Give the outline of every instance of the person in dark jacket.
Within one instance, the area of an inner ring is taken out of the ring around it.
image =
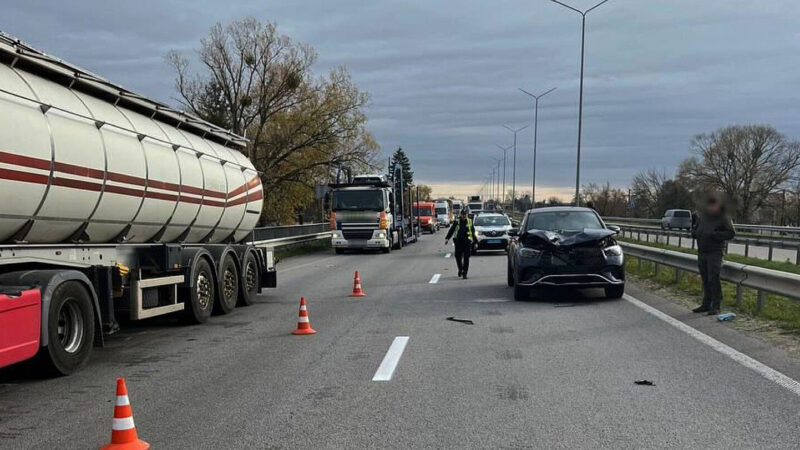
[[[466,209],[462,209],[458,219],[454,221],[447,233],[445,240],[446,246],[453,237],[455,248],[455,257],[458,270],[458,276],[467,279],[469,267],[469,260],[473,242],[477,241],[473,227],[472,220],[468,217]]]
[[[726,241],[733,239],[736,234],[731,220],[727,215],[721,199],[718,195],[711,195],[706,200],[705,209],[695,216],[693,222],[692,235],[696,240],[698,252],[698,266],[701,277],[703,289],[703,300],[701,305],[692,311],[698,313],[705,312],[709,315],[718,315],[722,299],[720,275],[724,250],[726,245]]]

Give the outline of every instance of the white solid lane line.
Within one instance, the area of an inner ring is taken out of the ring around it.
[[[441,276],[439,273],[433,275],[429,282],[429,284],[437,284]]]
[[[713,338],[659,310],[627,294],[624,295],[625,300],[642,309],[648,313],[664,321],[740,364],[756,372],[762,376],[770,380],[787,389],[800,397],[800,382],[799,382],[764,364]]]
[[[444,257],[446,258],[450,258],[451,257],[451,253],[446,253]]]
[[[390,381],[408,342],[409,338],[408,336],[397,336],[394,340],[373,377],[371,381]]]

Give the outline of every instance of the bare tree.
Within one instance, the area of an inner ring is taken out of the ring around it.
[[[659,201],[661,197],[663,187],[668,178],[665,172],[654,169],[650,169],[640,172],[634,176],[631,186],[631,193],[635,202],[634,215],[650,218],[660,217],[663,212],[659,210],[660,206]]]
[[[695,162],[688,164],[686,168],[688,174],[696,185],[723,192],[733,204],[736,210],[735,217],[741,221],[748,221],[757,209],[765,205],[771,194],[776,193],[780,187],[786,185],[792,175],[800,165],[800,143],[791,141],[772,127],[763,125],[728,126],[713,132],[696,136],[691,145],[691,150],[697,158]]]
[[[589,183],[583,187],[583,203],[587,205],[591,204],[596,211],[602,216],[624,216],[627,210],[627,194],[620,189],[611,187],[610,182],[607,182],[602,186],[595,183]]]
[[[370,97],[358,89],[345,68],[334,68],[325,76],[316,78],[310,73],[317,56],[310,46],[297,43],[277,31],[275,24],[263,24],[252,17],[225,25],[216,24],[201,42],[198,54],[202,69],[199,73],[191,74],[189,58],[173,50],[166,56],[176,73],[175,85],[180,103],[198,116],[247,137],[249,157],[261,173],[265,191],[282,193],[280,201],[265,200],[265,215],[271,221],[292,218],[294,210],[304,206],[311,196],[309,192],[314,184],[325,182],[331,166],[348,166],[354,169],[373,167],[379,146],[365,126],[367,119],[363,110]]]

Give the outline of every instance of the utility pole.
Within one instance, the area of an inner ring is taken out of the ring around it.
[[[501,204],[505,203],[506,189],[506,172],[507,160],[506,155],[508,150],[513,146],[503,147],[496,143],[496,145],[499,149],[503,151],[503,159],[502,157],[503,165],[502,190],[501,195]]]
[[[535,95],[521,88],[517,88],[534,99],[534,129],[533,152],[533,164],[532,187],[531,201],[533,210],[536,206],[535,196],[536,178],[537,145],[538,129],[538,109],[539,99],[556,89],[556,87],[554,87],[538,95]]]
[[[575,197],[576,206],[580,206],[580,197],[579,193],[580,185],[580,171],[581,149],[582,125],[583,96],[584,76],[585,35],[586,15],[591,11],[597,8],[609,0],[604,0],[585,11],[582,11],[557,0],[550,0],[553,2],[578,13],[582,16],[581,52],[580,77],[579,100],[578,134],[577,143],[576,178]]]
[[[506,125],[503,125],[506,129],[513,133],[514,137],[513,144],[513,156],[512,179],[512,183],[511,206],[511,212],[515,211],[515,192],[516,158],[516,154],[517,136],[518,132],[523,130],[529,126],[529,124],[517,129],[514,129]]]

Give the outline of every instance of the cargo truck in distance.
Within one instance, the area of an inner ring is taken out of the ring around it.
[[[43,368],[53,374],[69,374],[87,364],[93,345],[103,345],[104,335],[119,330],[118,319],[138,320],[166,314],[182,314],[188,322],[205,323],[213,312],[226,315],[237,306],[251,304],[262,287],[276,286],[272,251],[247,242],[262,210],[263,194],[260,176],[240,150],[244,148],[244,139],[214,125],[138,95],[93,74],[38,51],[8,35],[0,34],[0,367],[38,356]]]
[[[406,192],[401,168],[396,165],[389,168],[389,175],[357,175],[341,183],[331,183],[327,201],[330,212],[331,244],[338,255],[349,249],[373,249],[388,253],[394,249],[399,250],[405,245],[416,241],[418,233],[415,229],[411,214],[410,202],[411,192]]]

